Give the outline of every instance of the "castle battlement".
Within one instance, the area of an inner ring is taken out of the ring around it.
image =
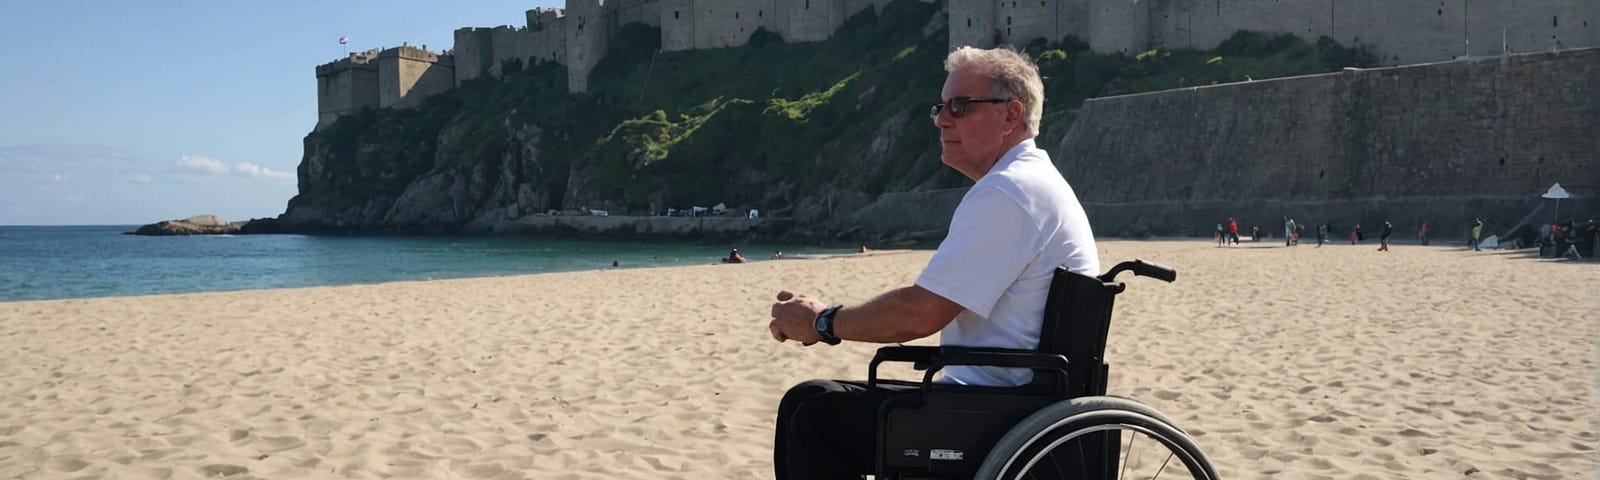
[[[347,57],[323,64],[316,67],[316,76],[321,77],[347,71],[353,69],[367,69],[375,71],[376,67],[372,62],[377,56],[378,51],[375,49],[362,52],[357,52],[349,53]]]
[[[525,12],[527,24],[526,29],[535,31],[542,30],[551,22],[557,21],[565,16],[564,10],[553,8],[536,8]]]
[[[1226,0],[1048,0],[1024,2],[992,0],[920,0],[943,4],[951,49],[961,46],[991,47],[997,43],[1024,45],[1041,38],[1054,42],[1070,36],[1086,41],[1095,52],[1131,54],[1153,48],[1212,49],[1239,30],[1293,34],[1309,40],[1327,36],[1345,45],[1369,47],[1387,66],[1557,49],[1600,46],[1600,0],[1526,0],[1515,2],[1472,2],[1468,0]],[[526,26],[465,27],[454,30],[454,47],[441,55],[409,47],[356,53],[317,67],[321,122],[370,106],[404,108],[419,104],[421,99],[484,76],[495,78],[537,62],[556,62],[567,66],[569,92],[586,92],[590,73],[623,25],[638,23],[660,28],[663,51],[732,47],[745,44],[757,29],[766,29],[791,42],[820,41],[831,37],[847,18],[870,7],[879,11],[892,0],[566,0],[564,8],[537,8],[525,11]]]
[[[379,51],[376,58],[381,59],[392,57],[409,60],[433,63],[444,63],[453,64],[453,56],[446,52],[437,53],[427,50],[425,45],[421,47],[404,46],[391,48]]]

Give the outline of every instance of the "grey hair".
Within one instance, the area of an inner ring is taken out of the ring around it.
[[[1029,57],[1007,47],[984,49],[963,46],[949,53],[944,64],[945,70],[950,73],[965,69],[974,69],[986,73],[991,80],[991,96],[998,98],[1014,98],[1021,102],[1025,109],[1027,133],[1031,136],[1039,134],[1044,98],[1044,88],[1037,66]]]

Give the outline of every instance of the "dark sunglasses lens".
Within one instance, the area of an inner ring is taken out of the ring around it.
[[[962,98],[957,98],[949,101],[948,105],[952,116],[957,117],[962,117],[968,113],[970,105],[970,99]]]

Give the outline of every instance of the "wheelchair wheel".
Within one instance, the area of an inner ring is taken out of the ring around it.
[[[1216,480],[1218,476],[1209,460],[1188,435],[1154,409],[1132,400],[1113,397],[1098,396],[1071,399],[1052,404],[1026,418],[1002,437],[980,467],[976,478],[985,480],[1060,479],[1107,480],[1114,479],[1183,479]]]

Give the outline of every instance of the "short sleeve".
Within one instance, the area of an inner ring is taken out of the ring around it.
[[[996,303],[1038,253],[1038,227],[1020,205],[997,188],[975,187],[957,208],[948,234],[915,284],[920,287],[958,304],[981,317],[988,318]]]

